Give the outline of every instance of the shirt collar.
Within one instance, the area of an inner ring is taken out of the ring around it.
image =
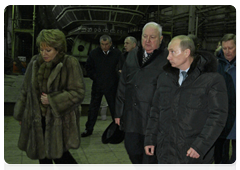
[[[147,54],[146,50],[144,50],[144,56],[147,57],[148,57],[148,52]],[[150,54],[152,54],[151,52]]]
[[[107,52],[107,55],[110,51],[109,49]],[[105,54],[104,50],[103,53]]]
[[[186,71],[184,72],[189,72],[187,71],[191,68],[189,67],[188,69],[184,70],[178,69],[180,70],[179,73],[180,74],[182,73],[180,72]]]

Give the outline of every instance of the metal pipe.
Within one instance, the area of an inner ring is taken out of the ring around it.
[[[13,5],[12,8],[12,57],[14,60],[15,50],[15,34],[14,30],[15,26],[14,27],[15,23],[15,5]]]
[[[196,19],[195,32],[195,36],[197,36],[198,30],[198,15],[197,13]]]

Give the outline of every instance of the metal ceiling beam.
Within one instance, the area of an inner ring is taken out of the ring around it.
[[[92,20],[90,24],[89,21],[85,20],[79,20],[75,21],[72,21],[68,23],[68,24],[61,28],[64,29],[70,25],[74,23],[78,23],[78,22],[82,24],[82,25],[86,24],[93,25],[105,25],[110,23],[111,24],[115,24],[115,26],[123,27],[124,28],[128,28],[128,26],[135,26],[135,24],[125,22],[121,22],[117,21],[116,22],[112,21],[100,20]]]
[[[92,21],[92,18],[90,10],[88,10],[88,14],[89,14],[90,21]]]
[[[141,16],[143,16],[146,14],[144,13],[139,11],[123,8],[112,7],[96,6],[79,6],[73,7],[72,6],[64,8],[64,10],[62,10],[56,18],[57,22],[59,20],[70,11],[78,11],[76,12],[92,10],[94,11],[98,11],[102,12],[100,11],[108,12],[113,11],[119,13],[125,13],[130,14],[134,15],[133,14]]]
[[[222,8],[225,8],[225,6],[218,6],[220,5],[212,7],[211,7],[199,10],[195,13],[198,13],[196,14],[203,13],[215,10]]]

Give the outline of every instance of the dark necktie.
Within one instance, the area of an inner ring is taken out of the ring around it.
[[[187,72],[183,71],[181,73],[183,77],[182,83],[186,78],[187,76]]]
[[[147,57],[146,58],[144,54],[143,58],[142,63],[143,64],[151,57],[152,53],[147,53]]]
[[[104,51],[105,56],[109,55],[108,54],[108,53]]]

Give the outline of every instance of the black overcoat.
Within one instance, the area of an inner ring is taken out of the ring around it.
[[[217,62],[215,57],[207,54],[201,54],[195,58],[188,72],[188,76],[180,87],[178,84],[179,69],[171,67],[170,63],[163,67],[165,72],[160,75],[158,79],[157,91],[155,92],[146,134],[145,142],[145,146],[149,145],[153,145],[157,146],[157,155],[159,163],[175,164],[186,163],[205,163],[212,163],[214,149],[213,147],[214,143],[224,128],[228,113],[228,99],[226,87],[224,79],[217,71]],[[200,158],[194,159],[186,156],[187,152],[190,146],[200,154]]]
[[[158,76],[162,73],[162,67],[167,61],[168,52],[162,44],[159,48],[154,51],[150,59],[143,65],[141,64],[144,51],[141,47],[133,49],[134,50],[130,51],[126,60],[123,67],[122,72],[118,86],[116,101],[116,111],[115,118],[121,118],[121,123],[125,132],[133,132],[145,135],[148,115],[150,111],[151,104],[154,92],[156,88],[157,80]]]
[[[91,51],[87,60],[86,65],[86,70],[88,75],[93,81],[92,89],[93,88],[105,92],[109,91],[112,89],[116,89],[119,79],[118,71],[117,67],[120,59],[121,57],[121,53],[118,49],[111,47],[109,51],[108,55],[105,55],[100,47],[97,47],[97,48]]]

